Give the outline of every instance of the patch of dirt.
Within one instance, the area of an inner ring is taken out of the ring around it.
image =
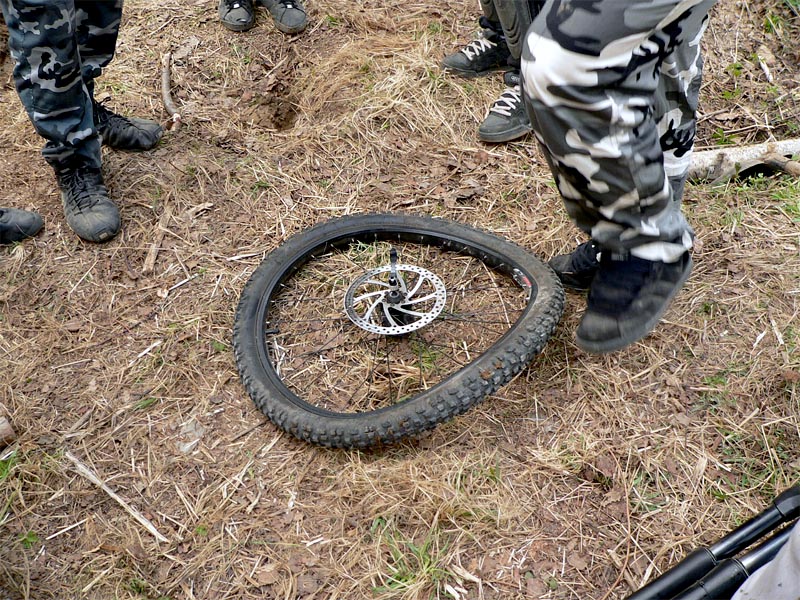
[[[0,249],[0,397],[19,438],[0,453],[0,596],[12,598],[345,598],[618,599],[698,546],[708,543],[760,510],[799,477],[800,223],[797,181],[779,174],[720,186],[690,185],[684,209],[697,234],[694,273],[656,331],[643,342],[609,357],[581,353],[572,340],[585,300],[569,293],[564,317],[541,355],[515,381],[454,422],[402,444],[369,452],[328,451],[298,442],[265,420],[241,386],[231,350],[233,315],[242,287],[264,256],[293,234],[334,216],[381,210],[428,214],[482,227],[548,258],[584,240],[567,217],[534,140],[489,147],[477,141],[476,128],[503,87],[500,75],[467,81],[441,74],[438,61],[474,35],[477,15],[471,2],[376,2],[357,6],[350,0],[309,0],[310,27],[299,36],[283,36],[261,8],[253,31],[235,35],[221,27],[212,3],[128,0],[116,58],[98,82],[98,93],[120,112],[169,120],[160,102],[160,58],[173,51],[172,93],[186,123],[149,153],[104,152],[105,179],[123,214],[123,232],[105,246],[81,243],[66,226],[52,175],[39,155],[41,145],[15,95],[6,60],[0,105],[0,191],[5,205],[39,210],[45,221],[44,233],[21,245]],[[791,3],[756,1],[718,4],[705,39],[707,63],[700,109],[697,149],[798,136],[799,18]]]

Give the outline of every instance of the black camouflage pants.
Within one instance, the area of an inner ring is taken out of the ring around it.
[[[93,122],[92,96],[94,89],[93,81],[111,60],[114,54],[123,5],[122,0],[85,1],[81,0],[0,0],[0,6],[9,31],[9,48],[15,61],[14,80],[20,98],[35,129],[46,141],[43,154],[48,163],[57,168],[78,162],[99,168],[101,141]]]
[[[680,200],[695,138],[697,101],[702,73],[700,42],[714,0],[548,0],[527,33],[522,60],[523,95],[534,132],[542,145],[570,217],[601,246],[650,260],[676,261],[692,245],[693,233],[680,210]]]

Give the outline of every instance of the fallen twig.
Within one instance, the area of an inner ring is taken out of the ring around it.
[[[722,148],[694,153],[688,175],[690,180],[710,181],[716,183],[727,181],[742,172],[758,165],[765,165],[797,175],[800,168],[800,163],[786,158],[800,153],[800,139],[792,139],[746,146]]]
[[[142,270],[143,274],[151,274],[154,268],[160,248],[166,234],[166,228],[171,216],[171,211],[166,208],[161,216],[157,227],[156,236],[147,254]]]
[[[99,477],[71,453],[67,451],[64,456],[71,461],[78,473],[99,487],[114,500],[160,542],[169,542],[168,538],[161,534],[149,520],[123,500],[121,497],[108,487]]]
[[[172,54],[168,51],[162,58],[162,75],[161,84],[162,100],[165,110],[170,116],[172,121],[170,129],[177,130],[180,126],[182,122],[182,118],[172,99],[171,90],[171,68]]]

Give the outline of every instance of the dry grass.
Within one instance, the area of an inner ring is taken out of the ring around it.
[[[288,236],[331,216],[369,210],[410,211],[443,216],[489,229],[548,257],[581,239],[563,212],[544,163],[531,139],[500,148],[479,145],[474,130],[501,87],[499,76],[467,82],[440,74],[438,60],[471,34],[476,16],[470,2],[371,2],[310,0],[311,27],[294,39],[280,35],[261,11],[257,29],[237,36],[220,28],[212,2],[129,0],[117,58],[98,87],[122,111],[165,118],[158,94],[160,55],[174,50],[173,89],[187,124],[152,153],[106,153],[107,180],[122,208],[125,231],[107,246],[81,244],[65,225],[52,179],[7,75],[3,86],[0,191],[6,205],[37,208],[46,219],[46,231],[31,242],[1,250],[0,397],[20,438],[0,455],[0,595],[4,598],[460,598],[618,599],[697,545],[710,541],[763,507],[775,493],[799,479],[800,395],[800,192],[796,181],[778,176],[716,188],[693,186],[687,192],[687,213],[698,234],[695,273],[662,324],[647,340],[608,358],[583,355],[571,341],[583,299],[570,294],[564,319],[542,355],[520,378],[462,418],[396,448],[366,453],[326,451],[299,443],[265,422],[242,390],[230,350],[232,318],[239,292],[261,257]],[[760,1],[719,6],[707,37],[708,59],[699,146],[797,136],[798,19],[786,3]],[[152,275],[142,270],[161,217],[167,231]],[[68,451],[119,495],[122,505],[76,470]],[[751,56],[770,49],[771,85]],[[170,541],[161,544],[133,515],[137,513]]]

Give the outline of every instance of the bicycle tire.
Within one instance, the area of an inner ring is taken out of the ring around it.
[[[328,447],[361,448],[389,444],[430,429],[466,411],[518,375],[542,349],[558,324],[564,309],[564,290],[550,267],[519,246],[487,232],[450,221],[428,217],[392,214],[366,214],[332,219],[292,236],[265,257],[254,271],[242,292],[236,311],[233,332],[233,345],[237,364],[244,387],[258,408],[277,426],[301,440]],[[512,279],[525,293],[525,303],[518,317],[503,335],[479,356],[438,383],[416,395],[377,409],[351,413],[328,410],[311,404],[288,388],[270,357],[269,337],[276,335],[277,328],[266,325],[278,310],[276,298],[291,279],[311,261],[353,243],[380,242],[425,244],[448,259],[452,254],[469,262],[479,261],[489,269]]]

